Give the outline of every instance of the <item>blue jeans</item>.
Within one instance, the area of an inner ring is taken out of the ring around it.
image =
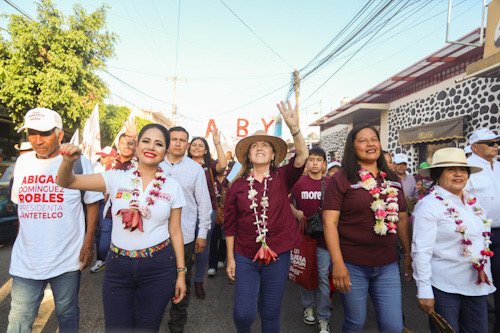
[[[365,324],[366,316],[367,296],[370,295],[375,310],[379,332],[401,332],[403,328],[402,301],[401,283],[398,263],[396,262],[380,267],[373,267],[357,265],[346,263],[350,276],[351,284],[351,290],[347,293],[341,294],[344,310],[345,317],[342,329],[343,332],[362,332]]]
[[[317,290],[307,290],[301,287],[301,301],[303,308],[316,308],[316,311],[318,320],[323,320],[330,321],[331,310],[329,276],[330,261],[331,263],[329,252],[325,249],[317,246],[317,258],[319,286]]]
[[[105,260],[110,247],[111,241],[112,223],[112,219],[103,217],[103,212],[105,204],[104,200],[101,200],[99,206],[99,221],[98,226],[96,229],[95,238],[96,250],[97,248],[96,259],[103,261]]]
[[[8,317],[9,321],[7,332],[31,332],[33,324],[38,313],[39,307],[44,295],[44,291],[48,283],[50,284],[54,298],[56,315],[58,319],[59,327],[60,332],[77,332],[79,327],[79,315],[78,294],[80,283],[80,271],[73,271],[45,280],[34,280],[13,276],[13,282],[11,292],[11,309]]]
[[[224,262],[226,258],[226,242],[223,236],[223,229],[221,225],[215,224],[211,232],[210,248],[209,257],[209,268],[218,270],[218,261]]]
[[[487,300],[487,296],[467,296],[444,292],[433,287],[433,290],[435,302],[435,311],[441,315],[453,328],[455,332],[476,332],[480,333],[484,332],[488,332],[488,321]],[[438,332],[431,318],[429,317],[431,332]]]
[[[102,290],[106,331],[118,332],[147,331],[158,331],[166,308],[170,300],[174,295],[177,275],[175,257],[171,243],[166,248],[154,253],[152,257],[142,258],[132,258],[118,255],[111,251],[108,253]]]
[[[279,255],[276,261],[267,265],[262,265],[238,254],[235,254],[236,270],[235,297],[234,302],[233,319],[238,333],[250,333],[252,324],[256,317],[257,307],[259,310],[262,332],[267,333],[280,333],[280,319],[281,307],[290,264],[290,252],[288,251]]]
[[[206,242],[206,246],[203,252],[196,254],[195,263],[195,269],[196,267],[194,282],[203,282],[208,263],[209,258],[211,233],[214,228],[215,222],[215,211],[212,211],[211,218],[211,230],[207,234]],[[195,232],[197,237],[198,231],[198,225]]]

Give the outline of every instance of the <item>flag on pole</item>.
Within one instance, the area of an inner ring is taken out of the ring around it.
[[[114,146],[118,148],[118,144],[119,138],[124,133],[129,137],[136,139],[137,135],[137,128],[135,120],[135,114],[133,110],[132,109],[129,116],[120,130],[113,141],[112,147],[113,146]]]
[[[76,129],[76,130],[73,135],[70,141],[71,144],[78,146],[79,144],[79,129]]]
[[[83,153],[93,163],[97,161],[99,157],[96,153],[101,151],[100,135],[99,120],[99,112],[97,103],[94,109],[89,118],[86,122],[83,131],[82,145]]]

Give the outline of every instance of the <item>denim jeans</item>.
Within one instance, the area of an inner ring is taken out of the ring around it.
[[[170,311],[170,319],[168,323],[169,328],[170,332],[175,333],[179,333],[184,332],[184,327],[187,322],[188,315],[187,310],[190,300],[191,281],[192,275],[192,270],[194,262],[193,258],[195,247],[195,241],[184,245],[184,249],[185,263],[187,268],[186,277],[186,295],[184,299],[180,302],[176,304],[172,304]]]
[[[215,211],[212,211],[211,218],[211,230],[207,234],[206,242],[206,246],[203,252],[196,254],[195,263],[196,268],[194,282],[203,282],[204,278],[207,268],[209,258],[210,246],[211,233],[214,228],[215,222]],[[195,233],[197,237],[198,232],[198,228],[197,226]]]
[[[314,290],[307,290],[301,287],[301,301],[303,308],[316,308],[316,311],[318,320],[323,320],[330,321],[331,310],[329,277],[330,262],[331,262],[328,250],[317,246],[318,281],[319,283],[318,289]]]
[[[147,331],[158,331],[166,308],[170,300],[174,296],[176,279],[177,277],[175,255],[171,244],[165,248],[154,253],[152,257],[140,258],[132,258],[118,255],[110,250],[106,259],[106,267],[102,290],[106,331],[118,332]]]
[[[256,318],[257,308],[258,308],[261,320],[262,333],[280,333],[280,321],[281,307],[290,264],[290,252],[288,251],[279,255],[277,260],[267,265],[262,265],[257,262],[251,262],[253,260],[235,253],[236,271],[235,294],[234,302],[233,319],[238,333],[250,333],[252,324]]]
[[[45,280],[34,280],[13,276],[13,282],[11,292],[11,309],[8,318],[9,322],[7,332],[32,332],[32,326],[34,322],[44,295],[44,290],[49,283],[54,297],[55,306],[55,310],[59,325],[59,330],[61,333],[68,332],[77,332],[79,327],[79,315],[78,294],[80,283],[81,271],[73,271]]]
[[[500,332],[500,228],[492,228],[492,232],[491,239],[492,243],[489,248],[497,255],[490,257],[491,263],[491,268],[493,283],[497,289],[494,293],[495,317],[495,321],[494,332]]]
[[[364,327],[366,318],[367,296],[370,295],[375,311],[379,332],[401,332],[403,328],[402,301],[401,283],[398,263],[396,262],[383,266],[377,267],[373,267],[357,265],[346,263],[350,276],[351,284],[351,290],[347,293],[341,294],[344,310],[345,317],[342,329],[343,332],[362,332]]]
[[[435,302],[435,311],[441,315],[453,328],[455,332],[476,332],[480,333],[484,332],[488,332],[488,321],[487,300],[487,296],[467,296],[445,292],[433,287],[433,290]],[[431,332],[438,332],[431,318],[429,318]]]
[[[111,241],[112,223],[112,219],[103,217],[103,212],[105,204],[104,200],[101,200],[99,206],[99,221],[98,225],[96,229],[95,238],[96,250],[97,248],[96,259],[103,261],[105,260],[110,247]]]
[[[226,243],[223,237],[223,230],[221,225],[214,224],[211,234],[210,246],[209,259],[209,268],[218,269],[217,265],[219,261],[224,262],[226,258]]]

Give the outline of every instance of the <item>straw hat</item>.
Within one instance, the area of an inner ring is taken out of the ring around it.
[[[15,144],[14,147],[17,151],[24,151],[31,150],[33,149],[31,143],[29,142],[22,142],[19,144]]]
[[[430,174],[430,169],[436,168],[455,167],[464,167],[469,168],[471,174],[478,172],[483,168],[468,164],[465,153],[462,149],[449,147],[450,148],[443,148],[438,150],[433,154],[432,163],[429,167],[421,170],[419,172],[420,175],[428,177]]]
[[[259,130],[253,134],[242,139],[238,142],[235,148],[236,157],[241,164],[245,163],[246,157],[248,153],[250,147],[254,142],[261,141],[265,141],[269,142],[272,146],[275,153],[275,157],[274,161],[276,166],[280,164],[285,158],[287,153],[287,145],[285,141],[278,137],[269,135],[263,130]]]

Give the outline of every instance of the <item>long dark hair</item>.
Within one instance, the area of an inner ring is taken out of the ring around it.
[[[166,147],[164,147],[168,150],[170,142],[170,134],[168,129],[164,126],[160,124],[156,123],[153,123],[143,126],[138,135],[138,141],[139,141],[147,130],[154,128],[160,130],[164,137]]]
[[[210,168],[211,162],[212,160],[209,145],[208,147],[208,143],[205,138],[201,137],[193,137],[193,138],[190,143],[190,146],[195,140],[199,140],[202,141],[205,146],[205,149],[206,151],[203,157],[203,159],[204,163],[207,168]],[[192,158],[191,151],[190,153],[191,146],[188,150],[188,157]]]
[[[342,163],[342,167],[345,173],[347,178],[352,185],[360,181],[359,172],[360,166],[356,155],[354,146],[354,142],[358,133],[362,130],[368,128],[374,131],[379,141],[380,141],[380,136],[377,130],[373,127],[367,124],[363,124],[357,126],[351,130],[348,134],[346,141]],[[377,160],[377,166],[379,170],[385,172],[387,175],[387,179],[394,181],[398,181],[397,175],[391,170],[389,168],[386,162],[383,154],[381,149],[379,158]]]

